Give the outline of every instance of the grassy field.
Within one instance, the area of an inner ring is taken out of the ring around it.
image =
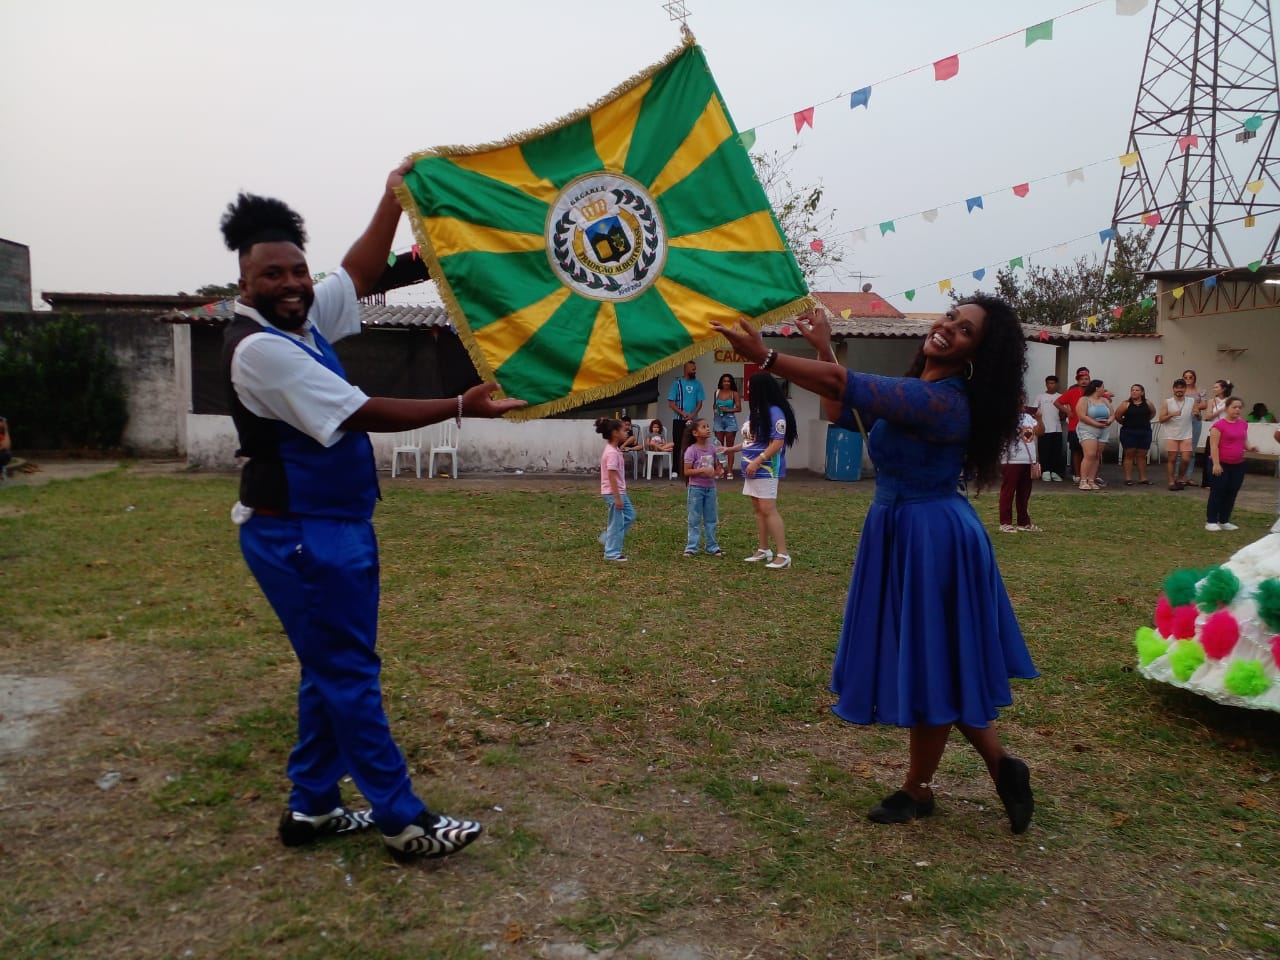
[[[71,685],[61,710],[44,715],[28,748],[0,755],[0,864],[10,893],[0,906],[0,955],[7,958],[512,957],[788,958],[829,957],[1273,957],[1280,953],[1280,716],[1228,708],[1144,681],[1134,670],[1133,629],[1149,622],[1162,579],[1177,566],[1210,565],[1265,532],[1274,517],[1243,512],[1234,538],[1204,533],[1198,498],[1037,493],[1032,512],[1044,535],[994,536],[1003,572],[1042,678],[1018,685],[1002,726],[1008,744],[1031,763],[1039,807],[1030,832],[1013,838],[978,759],[956,737],[938,775],[939,815],[902,828],[868,824],[863,812],[900,782],[906,754],[903,730],[849,727],[831,717],[826,682],[870,483],[785,485],[781,503],[796,566],[776,574],[738,561],[754,546],[749,507],[732,485],[721,488],[722,538],[730,559],[683,559],[684,490],[676,484],[637,484],[638,525],[627,541],[628,565],[603,564],[596,539],[605,514],[590,480],[519,490],[429,482],[389,485],[376,521],[382,545],[384,687],[390,720],[423,796],[440,810],[484,820],[487,834],[462,856],[399,867],[368,833],[297,851],[280,847],[273,831],[288,790],[282,771],[292,741],[296,664],[278,624],[243,564],[227,514],[235,489],[231,478],[142,476],[123,470],[93,479],[0,489],[0,583],[8,627],[0,637],[0,683],[39,678]],[[994,495],[975,504],[994,531]]]

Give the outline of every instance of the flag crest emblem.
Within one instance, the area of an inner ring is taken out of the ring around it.
[[[745,316],[757,325],[785,320],[812,306],[805,281],[714,82],[701,48],[690,38],[660,63],[625,82],[596,104],[542,128],[483,146],[441,147],[417,153],[397,195],[408,216],[424,258],[478,373],[530,405],[507,415],[519,421],[552,414],[615,395],[726,343],[709,325]]]

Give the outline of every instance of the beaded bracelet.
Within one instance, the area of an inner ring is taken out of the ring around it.
[[[457,397],[457,411],[455,419],[456,426],[460,429],[463,415],[463,395],[459,394]]]
[[[778,355],[776,350],[771,348],[768,352],[765,358],[760,365],[760,369],[767,370],[775,363]]]

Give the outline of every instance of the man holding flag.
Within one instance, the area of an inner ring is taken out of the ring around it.
[[[220,224],[228,248],[238,253],[240,274],[235,316],[224,333],[223,365],[244,464],[238,502],[232,510],[246,562],[283,625],[300,665],[298,737],[286,767],[294,788],[278,828],[281,841],[290,847],[377,825],[390,852],[399,859],[441,856],[459,851],[481,834],[481,824],[432,812],[413,792],[404,757],[391,735],[382,700],[379,657],[375,651],[379,590],[378,550],[371,519],[379,491],[369,431],[396,432],[464,416],[494,417],[525,405],[520,399],[493,400],[496,383],[483,383],[456,397],[429,400],[370,397],[349,382],[331,342],[361,331],[358,297],[369,294],[383,273],[401,211],[393,191],[403,183],[407,163],[391,173],[372,220],[344,257],[341,268],[314,285],[303,248],[307,238],[301,217],[281,201],[242,193],[228,208]],[[349,773],[373,810],[352,810],[343,805],[338,784]]]

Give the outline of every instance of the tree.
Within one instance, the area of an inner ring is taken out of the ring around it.
[[[1070,325],[1076,328],[1116,333],[1155,332],[1154,282],[1141,273],[1149,259],[1150,230],[1117,234],[1109,268],[1094,256],[1080,257],[1067,266],[1048,268],[1034,264],[1028,265],[1021,276],[1012,269],[1002,268],[996,274],[996,294],[1008,300],[1024,322],[1056,327]],[[971,295],[952,290],[950,294],[953,303]],[[1123,310],[1118,318],[1112,311],[1117,307]],[[1086,324],[1089,317],[1096,318],[1094,325]]]
[[[0,327],[0,383],[5,384],[7,415],[15,427],[21,425],[24,446],[37,449],[109,449],[118,446],[127,421],[126,391],[119,368],[97,327],[75,315],[57,315],[31,324]]]
[[[219,299],[227,299],[237,296],[239,292],[239,288],[237,282],[232,282],[225,284],[207,284],[199,288],[195,291],[195,295]]]
[[[796,144],[785,152],[775,151],[770,154],[750,154],[757,177],[763,187],[784,235],[787,239],[806,281],[812,283],[819,273],[829,272],[834,276],[838,274],[836,266],[844,261],[843,242],[828,238],[834,229],[836,210],[823,207],[824,189],[821,182],[796,188],[790,176],[790,165],[800,146]]]

